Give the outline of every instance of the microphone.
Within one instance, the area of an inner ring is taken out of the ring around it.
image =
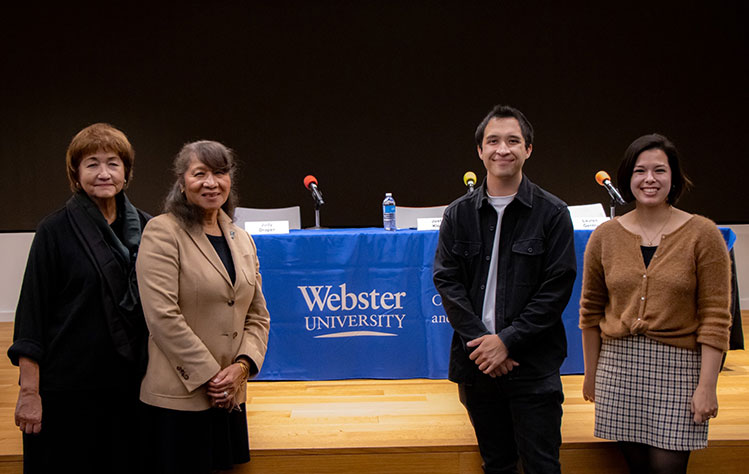
[[[605,171],[602,170],[596,173],[595,178],[598,184],[606,188],[612,200],[618,204],[622,205],[626,204],[616,187],[612,183],[609,174]]]
[[[322,195],[317,186],[317,179],[311,175],[307,175],[304,179],[304,186],[311,191],[312,196],[315,201],[316,207],[318,207],[324,204],[324,201]]]
[[[477,180],[476,174],[471,171],[467,171],[463,176],[463,180],[464,184],[468,187],[470,193],[474,191],[474,187]]]

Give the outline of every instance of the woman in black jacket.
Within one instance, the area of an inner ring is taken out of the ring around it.
[[[31,247],[15,317],[14,338],[7,355],[20,369],[20,389],[14,419],[23,433],[24,472],[132,472],[137,460],[137,408],[139,384],[145,365],[145,345],[147,333],[138,294],[134,267],[142,230],[149,216],[133,206],[123,192],[132,176],[134,152],[125,134],[110,125],[98,123],[85,128],[72,139],[66,155],[67,173],[73,195],[62,208],[48,216],[39,224]]]

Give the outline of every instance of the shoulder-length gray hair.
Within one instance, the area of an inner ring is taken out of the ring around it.
[[[202,140],[185,144],[175,158],[173,164],[173,171],[176,179],[170,191],[165,200],[164,212],[170,213],[176,216],[186,228],[192,228],[201,225],[203,221],[203,209],[187,201],[184,191],[185,183],[184,176],[188,169],[193,157],[197,159],[213,171],[221,171],[229,174],[232,184],[227,200],[221,207],[230,218],[234,220],[234,210],[238,201],[234,180],[236,168],[236,162],[234,152],[219,142],[206,140]]]

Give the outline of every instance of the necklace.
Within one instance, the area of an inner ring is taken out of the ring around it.
[[[653,238],[650,238],[644,230],[639,217],[639,214],[637,214],[637,223],[640,228],[642,235],[648,242],[648,246],[653,246],[653,242],[662,232],[670,220],[672,213],[672,208],[673,207],[669,206],[668,216],[664,223],[658,231]]]

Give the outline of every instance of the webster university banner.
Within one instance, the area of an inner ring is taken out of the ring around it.
[[[267,380],[320,380],[358,378],[442,378],[446,377],[449,346],[452,330],[444,315],[440,301],[432,282],[432,264],[438,232],[397,231],[388,233],[380,229],[348,229],[294,232],[290,234],[255,236],[263,279],[263,289],[271,316],[269,349],[259,378]]]

